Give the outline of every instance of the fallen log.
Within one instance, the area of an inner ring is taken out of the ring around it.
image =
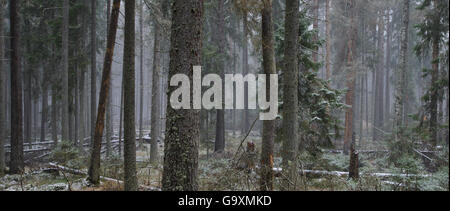
[[[415,152],[421,156],[432,162],[434,161],[434,160],[423,153],[415,149],[413,149],[414,151]]]
[[[49,166],[69,173],[74,175],[83,176],[87,175],[87,172],[86,172],[79,170],[74,169],[59,165],[58,165],[54,163],[49,163]]]
[[[69,168],[64,166],[58,165],[54,163],[49,163],[49,166],[55,168],[56,168],[69,173],[72,174],[80,176],[87,176],[88,174],[87,172],[75,169]],[[123,184],[124,182],[120,180],[112,178],[101,176],[100,175],[100,179],[105,181],[114,182],[119,184]],[[148,191],[161,191],[161,189],[143,185],[140,185],[139,188]]]
[[[41,152],[50,151],[53,149],[49,148],[42,148],[40,149],[27,149],[22,151],[25,153],[30,153]],[[10,153],[10,150],[5,150],[5,153],[8,154]]]
[[[347,177],[349,176],[349,172],[332,171],[314,170],[300,170],[298,174],[308,176],[308,175],[325,176],[337,176],[341,177],[345,176]],[[432,175],[424,174],[426,175],[406,174],[385,173],[368,173],[367,175],[383,178],[400,177],[420,177],[424,178],[429,177]],[[280,176],[282,172],[282,168],[273,168],[273,170],[276,176]],[[359,175],[365,175],[361,173],[360,173]]]
[[[29,147],[30,145],[33,146],[48,145],[54,144],[54,142],[52,141],[47,141],[43,142],[39,142],[25,143],[22,145],[25,147]],[[10,148],[11,146],[10,144],[6,144],[5,147],[6,148]]]
[[[38,141],[30,142],[32,143],[26,142],[28,143],[23,143],[24,148],[25,147],[34,146],[49,145],[53,145],[55,142],[52,140],[47,140],[43,142]],[[84,142],[90,139],[89,137],[85,138],[84,137],[83,142]],[[10,148],[11,146],[10,144],[6,144],[5,147],[6,148]],[[62,140],[58,140],[59,143]]]
[[[27,153],[44,152],[54,150],[51,148],[40,148],[36,149],[24,149],[23,152],[26,153]],[[89,143],[85,143],[87,144],[83,144],[83,147],[88,147],[89,145]],[[10,150],[8,149],[4,151],[6,152],[4,153],[9,154],[10,152]],[[114,143],[118,143],[118,140],[114,140],[116,141],[111,141],[112,145]],[[106,144],[106,142],[103,143]]]
[[[47,141],[43,142],[39,142],[25,143],[23,145],[24,147],[35,146],[41,146],[54,145],[55,142],[53,141]],[[118,138],[117,136],[113,136],[111,142],[109,143],[116,143],[118,142]],[[150,137],[144,135],[143,140],[149,143],[151,139]],[[3,146],[7,149],[11,148],[11,144],[7,144]],[[90,146],[90,143],[83,143],[83,146],[88,147],[86,146]],[[83,142],[90,140],[89,136],[88,138],[85,138]],[[107,143],[106,141],[102,141],[102,144],[106,144]],[[139,141],[139,138],[136,138],[136,141]],[[122,142],[124,141],[122,138]],[[61,140],[57,141],[60,142],[60,141]]]
[[[388,153],[391,151],[387,150],[357,150],[358,153],[363,154],[384,153]],[[323,152],[330,153],[339,154],[343,153],[343,150],[327,150]],[[438,151],[429,151],[426,150],[422,151],[416,151],[419,153],[438,153]]]

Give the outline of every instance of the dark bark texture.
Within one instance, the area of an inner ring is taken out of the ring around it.
[[[63,17],[62,40],[62,67],[63,65],[62,72],[62,84],[63,90],[62,97],[62,122],[61,124],[62,128],[61,132],[63,141],[67,141],[70,139],[69,132],[69,123],[70,119],[69,112],[69,95],[71,96],[69,93],[69,35],[69,0],[64,0],[63,5]]]
[[[266,76],[266,95],[267,100],[270,100],[270,75],[276,73],[274,46],[274,32],[273,28],[272,7],[272,0],[264,0],[263,3],[264,6],[262,10],[262,41],[263,61],[263,65],[264,73]],[[273,155],[274,147],[275,125],[275,120],[271,120],[267,121],[263,121],[262,148],[261,157],[260,191],[273,191],[273,180],[274,176],[273,169]]]
[[[6,94],[5,90],[6,86],[5,87],[6,81],[5,79],[6,75],[6,68],[5,70],[3,65],[4,55],[4,49],[3,26],[3,21],[0,21],[0,176],[3,176],[6,167],[5,164],[5,155],[4,146],[6,141],[5,130],[6,116],[5,118],[6,110]],[[3,9],[4,1],[0,0],[0,17],[3,17]]]
[[[197,173],[198,169],[198,151],[200,136],[199,132],[200,126],[200,110],[174,110],[168,101],[167,111],[166,136],[164,155],[164,167],[162,179],[162,189],[166,191],[194,191],[198,189]],[[172,17],[171,40],[169,78],[176,74],[182,73],[188,75],[192,84],[193,76],[193,66],[201,64],[202,34],[203,10],[203,0],[193,0],[189,1],[175,1],[172,5]],[[169,96],[177,87],[169,87]]]
[[[218,20],[217,29],[217,38],[219,54],[221,55],[217,64],[218,68],[218,73],[223,79],[225,72],[226,42],[225,25],[225,0],[218,0],[218,9],[217,16]],[[224,152],[225,148],[225,118],[224,101],[222,101],[222,109],[217,110],[216,126],[215,147],[215,152]],[[224,97],[224,91],[222,95]],[[221,86],[224,87],[224,84]]]
[[[283,173],[286,178],[283,182],[281,189],[290,190],[292,186],[290,182],[294,180],[296,173],[296,161],[298,141],[298,132],[299,128],[298,113],[299,109],[298,100],[298,87],[297,89],[299,75],[298,64],[298,49],[297,47],[299,38],[298,34],[299,28],[299,0],[286,0],[286,7],[287,9],[286,14],[285,27],[286,31],[285,36],[286,45],[284,58],[285,66],[283,77],[284,82],[283,97],[284,106],[283,113],[283,129],[282,133],[283,137],[282,150],[282,159],[283,157],[282,166],[284,171]]]
[[[125,191],[137,191],[138,185],[136,171],[136,146],[135,115],[135,9],[135,0],[127,0],[125,3],[125,27],[124,32],[125,36],[124,41],[123,74],[124,78],[124,173]]]
[[[18,11],[19,10],[20,0],[10,1],[10,23],[11,57],[11,127],[11,143],[10,166],[10,173],[15,174],[21,173],[24,167],[23,152],[23,113],[22,104],[23,100],[22,95],[21,66],[20,37],[20,19]]]

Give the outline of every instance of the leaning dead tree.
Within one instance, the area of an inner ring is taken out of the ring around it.
[[[100,166],[100,155],[104,126],[106,107],[109,91],[110,87],[112,59],[113,58],[116,36],[118,21],[119,14],[120,10],[120,0],[114,0],[113,5],[110,24],[107,41],[107,48],[104,61],[102,80],[99,102],[97,119],[95,129],[93,147],[91,157],[91,161],[89,169],[89,179],[91,183],[95,184],[99,184]]]

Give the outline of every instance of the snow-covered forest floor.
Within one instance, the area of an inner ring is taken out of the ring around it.
[[[343,191],[347,190],[366,191],[384,191],[431,190],[444,191],[449,189],[448,165],[434,166],[426,163],[420,155],[402,157],[398,163],[389,162],[389,153],[360,153],[359,180],[348,179],[349,156],[338,152],[326,149],[322,149],[313,153],[301,153],[298,158],[299,173],[297,179],[291,183],[300,191]],[[108,191],[123,190],[123,163],[116,151],[108,158],[104,155],[101,168],[102,182],[100,186],[94,187],[89,184],[86,179],[86,174],[89,161],[89,154],[76,147],[65,146],[54,149],[49,155],[38,162],[28,163],[23,175],[10,175],[0,178],[0,190],[11,191]],[[228,133],[226,152],[219,154],[213,153],[214,141],[202,141],[199,153],[199,182],[200,190],[226,190],[239,191],[258,190],[258,168],[259,158],[255,156],[261,151],[261,140],[259,136],[252,134],[243,141],[243,137],[237,134]],[[152,165],[149,161],[149,145],[145,143],[143,147],[138,147],[137,157],[138,175],[140,190],[154,191],[161,189],[162,165]],[[282,173],[277,171],[281,165],[281,159],[279,154],[275,154],[274,162],[275,178],[275,191],[280,189]],[[244,152],[248,142],[253,142],[255,146],[255,154]],[[279,143],[275,143],[275,151],[279,152]],[[442,152],[440,156],[447,156],[448,163],[448,153]],[[162,145],[159,150],[163,152]]]

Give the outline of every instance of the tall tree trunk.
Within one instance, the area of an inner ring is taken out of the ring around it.
[[[4,136],[7,137],[11,134],[6,133],[8,132],[6,131],[10,131],[11,125],[11,110],[10,95],[11,91],[10,90],[10,83],[6,82],[5,84],[4,82],[4,86],[5,94],[4,92],[6,108],[5,109],[5,132]],[[10,71],[4,71],[4,80],[8,81],[10,78]],[[6,59],[6,50],[4,47],[4,56]],[[7,43],[8,43],[4,38],[4,45],[5,47]],[[6,64],[4,67],[6,68]]]
[[[33,113],[33,140],[36,142],[38,142],[38,137],[37,139],[38,133],[38,128],[37,130],[38,121],[39,105],[39,100],[37,97],[35,100],[34,98],[33,108],[34,112]]]
[[[87,69],[84,65],[82,70],[80,70],[79,81],[79,87],[80,111],[78,115],[80,115],[80,136],[79,134],[80,140],[80,147],[83,147],[84,141],[87,136],[88,127],[86,126],[88,122],[86,117],[87,101],[86,99],[87,95],[85,87],[86,79],[86,75]],[[84,13],[83,11],[82,20],[81,38],[79,41],[79,46],[82,46],[83,51],[80,51],[80,56],[87,54],[88,52],[86,49],[87,45],[85,44],[87,41],[87,29],[89,16],[88,16],[89,0],[84,0],[83,3]]]
[[[84,88],[85,82],[85,70],[80,70],[80,72],[79,79],[80,77],[79,84],[79,97],[80,101],[79,106],[79,114],[76,114],[80,116],[80,128],[79,133],[80,145],[81,147],[84,143],[84,139],[86,138],[86,130],[85,123],[86,125],[85,112],[86,114],[85,107],[85,86]]]
[[[62,141],[68,141],[70,137],[69,136],[69,96],[70,96],[69,91],[69,57],[68,53],[69,43],[68,45],[69,39],[69,0],[63,0],[63,13],[62,36],[62,81],[61,79],[62,87],[62,116]]]
[[[28,147],[31,149],[31,125],[32,121],[31,116],[32,118],[31,109],[31,76],[32,68],[30,62],[27,61],[29,60],[24,60],[23,77],[22,76],[23,82],[23,87],[24,85],[23,92],[23,109],[24,109],[23,113],[24,123],[23,121],[24,127],[24,141],[25,143],[29,143]],[[25,41],[25,52],[31,49],[31,42],[28,40],[29,41]],[[29,23],[26,19],[24,24],[28,25]]]
[[[5,160],[5,153],[4,146],[6,142],[5,127],[6,120],[5,116],[6,106],[6,102],[7,102],[5,94],[6,94],[5,89],[6,79],[5,81],[6,74],[6,70],[3,63],[4,59],[4,49],[3,26],[3,21],[0,21],[0,177],[4,175],[6,167]],[[2,0],[0,0],[0,17],[3,18],[3,6],[5,2]]]
[[[237,57],[239,56],[236,49],[237,49],[236,41],[234,39],[233,42],[233,65],[234,69],[233,73],[236,74],[238,74],[238,64]],[[235,108],[232,112],[232,120],[233,124],[232,128],[233,132],[233,135],[237,135],[236,134],[238,128],[237,121],[237,112]],[[234,96],[234,101],[236,100],[236,96]],[[235,89],[235,87],[232,88]]]
[[[376,117],[375,118],[376,111],[375,113],[376,107],[376,79],[377,71],[376,64],[372,64],[371,88],[371,114],[372,120],[371,118],[372,124],[372,140],[375,141],[375,135],[376,131],[375,127]],[[372,56],[375,61],[377,54],[376,48],[378,35],[377,33],[377,28],[376,17],[371,17],[370,24],[371,22],[371,29],[373,40],[372,46],[374,50],[372,50]]]
[[[348,69],[347,76],[347,91],[345,99],[347,107],[345,114],[345,123],[344,146],[344,154],[348,154],[354,131],[354,117],[353,119],[354,113],[354,95],[355,81],[356,77],[355,68],[353,62],[353,58],[356,53],[355,50],[355,44],[356,32],[354,16],[355,4],[354,0],[347,0],[348,10],[348,17],[350,20],[350,24],[347,31],[348,38],[347,43],[347,71]]]
[[[25,69],[24,67],[23,78],[24,92],[23,90],[24,98],[24,106],[23,104],[24,110],[24,118],[23,122],[24,126],[24,141],[29,144],[28,148],[31,149],[32,145],[31,144],[31,125],[32,121],[31,116],[32,118],[31,107],[31,70],[32,72],[30,65],[26,60],[24,63]],[[30,43],[29,41],[25,43],[27,51],[29,48],[30,50]]]
[[[164,153],[164,166],[162,180],[162,189],[166,191],[194,191],[198,189],[198,183],[197,179],[198,169],[198,156],[200,120],[200,110],[176,110],[172,108],[168,102],[167,108],[166,137]],[[192,0],[190,1],[175,1],[172,5],[172,17],[171,40],[170,60],[169,79],[176,74],[185,74],[189,77],[191,85],[193,80],[193,66],[201,64],[202,35],[203,17],[203,0]],[[177,87],[169,87],[169,93],[175,91]],[[177,58],[184,58],[183,60],[175,59]],[[190,91],[191,96],[194,91]]]
[[[443,121],[444,119],[443,113],[444,115],[443,108],[443,99],[438,102],[438,113],[437,124],[440,125],[444,123]],[[442,137],[444,131],[443,130],[437,129],[438,130],[437,137],[437,141],[443,140],[442,139],[443,135]],[[442,98],[445,98],[444,90],[440,90],[438,94],[442,96]],[[441,70],[439,78],[440,77],[445,77],[444,74],[443,75]]]
[[[171,31],[169,30],[165,32],[167,36],[162,36],[162,40],[164,52],[165,52],[162,57],[163,59],[162,63],[163,67],[161,70],[160,90],[161,96],[160,104],[161,102],[160,111],[160,117],[161,121],[160,128],[160,136],[162,136],[162,133],[166,131],[166,125],[167,119],[165,118],[167,111],[168,87],[169,83],[168,83],[170,59],[171,40],[170,39],[171,35]],[[171,20],[171,14],[170,16],[171,6],[171,1],[162,1],[162,7],[163,17],[167,20]]]
[[[69,78],[69,106],[69,140],[71,140],[76,146],[77,140],[75,135],[76,133],[76,124],[78,119],[76,118],[75,114],[77,107],[76,103],[77,99],[75,98],[76,94],[76,85],[77,81],[76,77],[72,77],[72,72],[77,72],[77,65],[73,63],[72,67],[75,71],[71,71]],[[74,54],[74,50],[73,48],[70,55],[69,53],[69,57],[71,57],[76,54]]]
[[[246,11],[243,16],[243,31],[244,36],[243,43],[243,74],[244,76],[248,74],[249,73],[248,54],[248,38],[249,34],[248,21],[248,14]],[[244,86],[244,106],[243,115],[242,130],[243,130],[241,134],[245,134],[249,129],[250,125],[249,119],[248,100],[248,86]]]
[[[9,3],[10,9],[10,29],[11,51],[11,121],[11,143],[10,166],[10,173],[14,174],[18,174],[22,172],[24,167],[23,152],[23,125],[22,120],[23,116],[22,101],[21,63],[20,40],[20,19],[18,11],[21,0],[16,0]]]
[[[106,111],[106,156],[110,158],[111,152],[111,140],[113,131],[112,124],[112,115],[113,117],[112,110],[112,96],[113,98],[112,92],[113,88],[110,86],[107,100]],[[107,0],[107,31],[109,32],[111,16],[111,0]],[[110,84],[114,84],[112,82],[112,77],[110,80]]]
[[[78,138],[80,126],[80,115],[78,115],[80,112],[79,103],[80,105],[78,81],[80,77],[80,71],[79,64],[76,62],[72,65],[74,70],[75,74],[71,74],[75,77],[72,77],[72,85],[73,83],[71,90],[72,96],[71,101],[74,103],[71,103],[72,107],[72,109],[70,109],[70,113],[72,117],[73,121],[71,121],[72,123],[72,127],[70,127],[71,132],[69,133],[73,134],[70,136],[72,141],[76,144],[74,145],[80,146],[79,140]],[[77,56],[78,54],[79,48],[73,48],[72,51],[73,56]],[[78,20],[78,16],[75,21],[75,25],[81,24]]]
[[[89,170],[89,181],[94,184],[99,184],[100,176],[100,166],[101,146],[104,127],[105,116],[106,108],[106,103],[108,99],[109,91],[110,87],[112,59],[114,54],[114,49],[115,45],[118,20],[120,9],[120,0],[114,0],[113,4],[113,8],[112,12],[107,41],[107,47],[105,56],[104,60],[102,80],[100,94],[98,109],[98,112],[95,130],[95,134],[93,142],[93,146],[91,154],[91,160]]]
[[[57,100],[59,92],[58,93],[57,81],[59,81],[60,74],[57,74],[55,49],[55,45],[53,42],[51,45],[51,68],[51,72],[53,75],[52,79],[51,96],[52,94],[51,107],[52,110],[51,115],[52,135],[53,147],[56,147],[58,142],[58,119],[59,113],[58,100]],[[54,16],[54,13],[52,13],[52,16]]]
[[[364,75],[365,93],[365,120],[366,136],[370,135],[369,134],[369,115],[369,84],[368,80],[369,74],[368,70],[366,68],[366,71]]]
[[[53,147],[54,146],[55,148],[58,142],[58,121],[57,123],[58,117],[57,118],[58,114],[57,95],[58,95],[57,89],[55,85],[53,85],[52,88],[52,102],[51,107],[52,111],[51,116],[52,134],[52,140],[54,143]]]
[[[218,0],[218,5],[217,16],[218,20],[217,27],[217,40],[218,44],[219,58],[217,62],[218,68],[218,73],[223,79],[225,72],[225,59],[226,55],[225,48],[226,50],[225,14],[225,0]],[[222,102],[222,109],[217,109],[216,125],[215,148],[215,152],[225,152],[225,105],[223,100]],[[222,90],[222,96],[224,96],[224,92]],[[224,87],[224,82],[221,86]]]
[[[326,0],[326,59],[325,63],[326,67],[326,80],[329,80],[331,76],[330,64],[331,50],[331,26],[330,21],[331,23],[330,12],[330,4],[331,0]]]
[[[437,86],[436,83],[439,79],[439,60],[441,33],[437,29],[432,31],[432,63],[431,84],[431,88],[430,113],[430,122],[431,140],[431,144],[436,147],[438,140],[438,98],[439,90],[434,86]],[[433,25],[435,26],[440,24],[441,17],[435,15],[433,19]],[[433,0],[434,8],[436,14],[438,14],[440,9],[436,6],[439,5],[437,0]]]
[[[447,97],[446,106],[446,113],[445,120],[448,126],[449,122],[449,115],[450,117],[449,111],[450,113],[449,106],[450,108],[449,101],[450,97],[449,92],[449,88],[447,87],[446,93]],[[446,141],[447,147],[449,146],[449,128],[447,128],[445,132],[445,137],[444,137]],[[447,78],[449,73],[447,71]]]
[[[355,135],[353,132],[352,141],[350,145],[350,157],[349,174],[349,178],[354,180],[358,180],[359,178],[359,154],[356,150],[356,144]]]
[[[73,86],[72,90],[74,100],[72,112],[72,116],[74,117],[73,128],[72,135],[73,133],[73,139],[72,139],[77,146],[81,146],[81,142],[79,142],[79,130],[80,122],[79,101],[79,79],[80,69],[78,64],[74,64],[75,74],[74,73],[75,76],[73,82]],[[78,49],[74,49],[74,55],[78,55]]]
[[[314,0],[313,11],[314,15],[313,24],[313,30],[317,31],[316,32],[314,35],[313,40],[315,42],[317,42],[319,38],[319,0]],[[315,47],[313,50],[312,54],[313,62],[317,63],[318,61],[318,47]]]
[[[384,12],[380,10],[379,14],[378,27],[378,33],[377,37],[378,41],[377,68],[376,66],[375,90],[374,115],[375,119],[374,123],[374,132],[373,136],[375,141],[382,139],[383,135],[382,131],[384,122],[384,88],[383,84],[384,78],[384,35],[385,28],[384,19]]]
[[[152,70],[153,68],[152,79],[152,88],[151,99],[152,103],[151,112],[151,135],[150,158],[150,162],[154,163],[158,163],[158,150],[157,141],[159,138],[159,130],[161,120],[160,119],[160,93],[161,63],[161,48],[160,44],[162,36],[160,24],[154,16],[154,38],[153,61],[153,65]]]
[[[386,67],[385,86],[385,95],[384,93],[385,98],[384,119],[384,120],[389,122],[390,118],[391,103],[390,96],[390,72],[391,64],[390,66],[391,60],[391,46],[392,24],[390,20],[390,10],[387,10],[386,14],[387,14],[387,27],[386,34],[387,32],[386,43],[386,59],[385,63]]]
[[[125,6],[124,49],[123,63],[124,85],[124,169],[125,191],[136,191],[138,186],[136,172],[136,142],[135,135],[136,137],[135,124],[135,52],[135,0],[128,0],[125,2]]]
[[[359,127],[359,143],[361,147],[363,144],[364,122],[364,118],[365,98],[366,91],[365,93],[365,78],[367,73],[365,69],[364,71],[360,77],[360,100]],[[366,38],[365,33],[366,26],[364,14],[362,12],[358,13],[361,17],[360,23],[361,23],[362,32],[361,36],[363,41]],[[361,46],[361,54],[360,52],[361,59],[361,63],[363,67],[366,65],[366,60],[365,56],[366,50],[366,43],[362,41]],[[367,114],[367,109],[366,112]]]
[[[90,100],[90,104],[91,108],[90,110],[90,114],[91,122],[90,120],[91,130],[91,137],[90,142],[92,146],[93,143],[94,136],[95,132],[96,114],[97,99],[96,95],[97,91],[96,87],[97,85],[96,81],[97,77],[96,70],[97,72],[96,52],[97,48],[96,43],[96,7],[97,1],[91,1],[91,11],[90,34],[91,44],[90,48],[91,52],[91,64],[90,87],[91,85]]]
[[[298,81],[299,77],[298,58],[298,50],[297,46],[299,41],[298,31],[299,31],[299,0],[287,0],[286,3],[285,31],[285,41],[286,43],[284,63],[285,61],[285,67],[283,76],[284,81],[283,98],[284,103],[283,116],[283,128],[282,135],[283,133],[282,154],[282,165],[285,177],[282,184],[282,190],[294,190],[291,182],[295,180],[296,172],[296,161],[299,135],[298,133],[299,127],[298,114],[299,110],[298,105]]]
[[[438,89],[434,88],[432,88],[431,95],[430,108],[431,106],[430,115],[430,120],[431,142],[434,147],[435,146],[437,145],[438,137],[438,102]],[[431,87],[436,86],[436,83],[439,78],[439,54],[440,48],[439,44],[440,40],[440,35],[437,34],[439,33],[435,33],[432,40],[432,64],[431,83]]]
[[[369,133],[369,105],[368,107],[369,101],[368,103],[369,95],[368,87],[369,89],[368,82],[368,77],[369,73],[367,67],[364,72],[363,80],[364,88],[364,101],[365,121],[366,137]],[[362,44],[363,48],[362,53],[362,62],[363,66],[366,65],[366,61],[367,45],[369,45],[364,42]],[[367,28],[366,19],[364,15],[362,15],[363,21],[362,39],[366,41],[366,32]],[[364,133],[361,133],[361,137],[362,135]]]
[[[143,146],[143,116],[144,118],[143,111],[144,92],[143,71],[144,67],[143,66],[143,53],[144,55],[143,48],[144,43],[143,38],[143,4],[144,4],[143,0],[141,0],[139,6],[139,40],[140,44],[139,48],[140,54],[139,53],[140,59],[139,58],[140,65],[139,63],[140,68],[139,81],[140,81],[139,88],[139,143],[142,148]]]
[[[42,79],[42,99],[41,118],[41,125],[40,138],[41,142],[45,142],[46,134],[46,126],[48,114],[48,84],[47,80],[48,80],[46,73],[47,72],[44,68],[44,76]]]
[[[263,0],[262,19],[262,41],[263,61],[263,65],[264,73],[266,76],[266,99],[270,102],[270,86],[272,81],[270,79],[271,74],[276,74],[276,68],[274,48],[274,32],[273,28],[272,7],[272,0]],[[261,156],[261,160],[260,191],[269,191],[273,190],[273,153],[274,147],[275,125],[275,120],[263,121],[262,148]]]
[[[364,106],[364,76],[360,76],[359,79],[360,82],[359,87],[359,144],[361,145],[362,142],[363,132]]]
[[[121,158],[122,154],[122,139],[123,135],[122,132],[123,124],[123,120],[124,102],[124,79],[122,75],[121,91],[120,106],[119,129],[119,140],[118,147],[119,155]]]
[[[22,81],[23,87],[23,109],[24,138],[24,142],[29,144],[28,146],[30,150],[32,146],[30,143],[31,143],[31,125],[32,121],[31,116],[32,118],[31,109],[31,75],[32,69],[31,65],[29,61],[25,59],[23,64],[24,64]],[[27,51],[31,51],[31,41],[25,39],[24,46],[25,53]],[[30,25],[29,21],[25,19],[25,21],[24,19],[25,25]],[[24,27],[24,29],[27,29],[27,27]]]

